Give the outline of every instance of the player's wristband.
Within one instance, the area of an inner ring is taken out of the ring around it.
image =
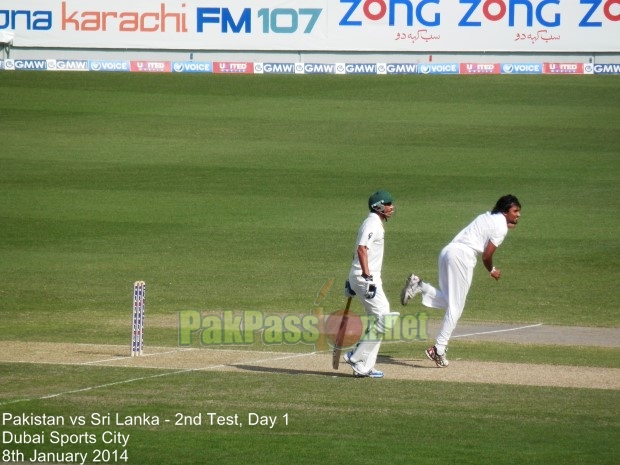
[[[491,275],[496,271],[496,268],[493,266],[490,272],[490,276]]]

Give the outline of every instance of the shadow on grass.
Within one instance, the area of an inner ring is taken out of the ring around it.
[[[236,369],[240,369],[255,372],[261,372],[279,374],[302,375],[310,375],[330,377],[353,377],[352,373],[348,374],[339,371],[329,372],[310,370],[283,368],[264,367],[252,365],[239,365],[235,364],[230,366]]]
[[[403,359],[396,359],[388,355],[378,356],[377,362],[388,365],[394,365],[406,367],[410,368],[423,369],[436,369],[436,366],[432,365],[429,365],[427,359],[409,359],[411,360]]]
[[[240,365],[236,364],[230,366],[235,368],[252,372],[259,372],[277,374],[304,375],[309,375],[329,377],[356,378],[352,372],[348,373],[344,373],[341,371],[332,371],[334,372],[313,370],[282,368],[277,368],[252,365]],[[400,366],[415,369],[437,369],[437,367],[428,363],[423,363],[427,360],[417,359],[406,360],[393,358],[390,356],[379,356],[377,362],[382,364]]]

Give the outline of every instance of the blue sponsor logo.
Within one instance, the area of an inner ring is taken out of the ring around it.
[[[120,72],[130,72],[130,65],[129,61],[118,61],[96,60],[90,60],[89,63],[89,67],[91,71],[97,71]]]
[[[335,74],[336,70],[336,64],[312,63],[304,63],[304,74]]]
[[[620,63],[615,63],[617,64],[595,64],[593,68],[594,68],[594,73],[597,74],[620,74]]]
[[[429,63],[427,64],[420,64],[418,67],[419,74],[459,74],[459,65],[456,63]]]
[[[296,63],[256,63],[254,69],[255,73],[274,74],[295,74],[296,70]]]
[[[308,34],[312,33],[323,10],[319,8],[277,8],[273,9],[260,8],[254,16],[252,8],[244,8],[240,13],[225,7],[200,7],[196,9],[197,33],[205,33],[207,28],[219,28],[221,33],[226,34],[248,34],[261,32],[265,34],[292,34],[299,33]]]
[[[386,65],[386,74],[418,74],[418,65],[410,63],[394,63]]]
[[[0,30],[15,30],[23,28],[28,31],[44,31],[51,30],[52,26],[52,22],[53,12],[39,9],[35,11],[29,10],[22,8],[11,10],[3,8],[4,9],[0,9]]]
[[[461,0],[461,4],[465,3],[469,5],[458,23],[458,27],[481,27],[482,25],[500,21],[508,24],[509,27],[513,27],[518,24],[525,24],[528,28],[537,25],[548,27],[556,27],[561,25],[561,15],[555,11],[561,0],[547,0],[536,2],[539,5],[535,5],[533,0],[488,0],[483,2],[483,0]],[[550,10],[544,11],[548,6]],[[490,8],[493,3],[495,8]]]
[[[18,60],[8,59],[5,60],[4,69],[7,70],[47,70],[47,60]]]
[[[211,62],[172,62],[172,71],[179,73],[210,73],[214,70]]]
[[[502,63],[501,66],[501,74],[543,74],[543,68],[542,64],[538,63]]]
[[[362,63],[358,64],[354,63],[344,65],[346,74],[377,74],[377,65],[373,63]]]
[[[340,3],[346,5],[343,9],[344,13],[339,22],[339,26],[361,26],[379,21],[388,21],[389,26],[412,26],[416,23],[428,27],[439,26],[441,22],[440,14],[436,11],[439,0],[425,0],[420,2],[415,8],[410,0],[403,0],[399,1],[393,0],[340,0]]]
[[[89,71],[89,64],[88,60],[47,60],[47,70],[70,71]]]

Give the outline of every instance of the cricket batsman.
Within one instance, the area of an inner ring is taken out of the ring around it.
[[[390,305],[383,290],[381,274],[384,251],[384,242],[385,232],[383,223],[388,221],[394,212],[393,199],[390,193],[383,190],[379,190],[371,195],[368,201],[369,213],[359,228],[352,262],[345,292],[349,296],[357,296],[361,301],[369,318],[368,328],[355,348],[343,356],[344,361],[352,367],[355,376],[361,377],[382,378],[384,373],[374,368],[382,340],[386,330],[392,328],[399,313],[390,312]]]

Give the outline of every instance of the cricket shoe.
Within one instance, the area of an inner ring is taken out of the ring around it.
[[[401,303],[404,307],[414,296],[422,292],[422,279],[414,274],[411,274],[406,280],[405,285],[401,292]]]
[[[354,371],[354,377],[358,377],[379,378],[383,378],[384,376],[384,372],[378,370],[372,369],[367,373],[362,375]]]
[[[384,376],[384,372],[372,369],[368,372],[364,371],[361,366],[361,362],[353,362],[351,358],[353,355],[353,350],[344,354],[343,359],[346,363],[350,365],[353,370],[354,377],[360,377],[381,378]]]
[[[344,354],[343,359],[346,363],[350,365],[353,370],[354,374],[354,376],[363,377],[367,376],[367,373],[361,368],[361,364],[360,362],[356,362],[352,361],[353,351],[351,351]]]
[[[434,361],[439,368],[444,368],[448,366],[449,362],[445,355],[439,355],[435,346],[433,346],[425,350],[426,355],[429,360]]]

